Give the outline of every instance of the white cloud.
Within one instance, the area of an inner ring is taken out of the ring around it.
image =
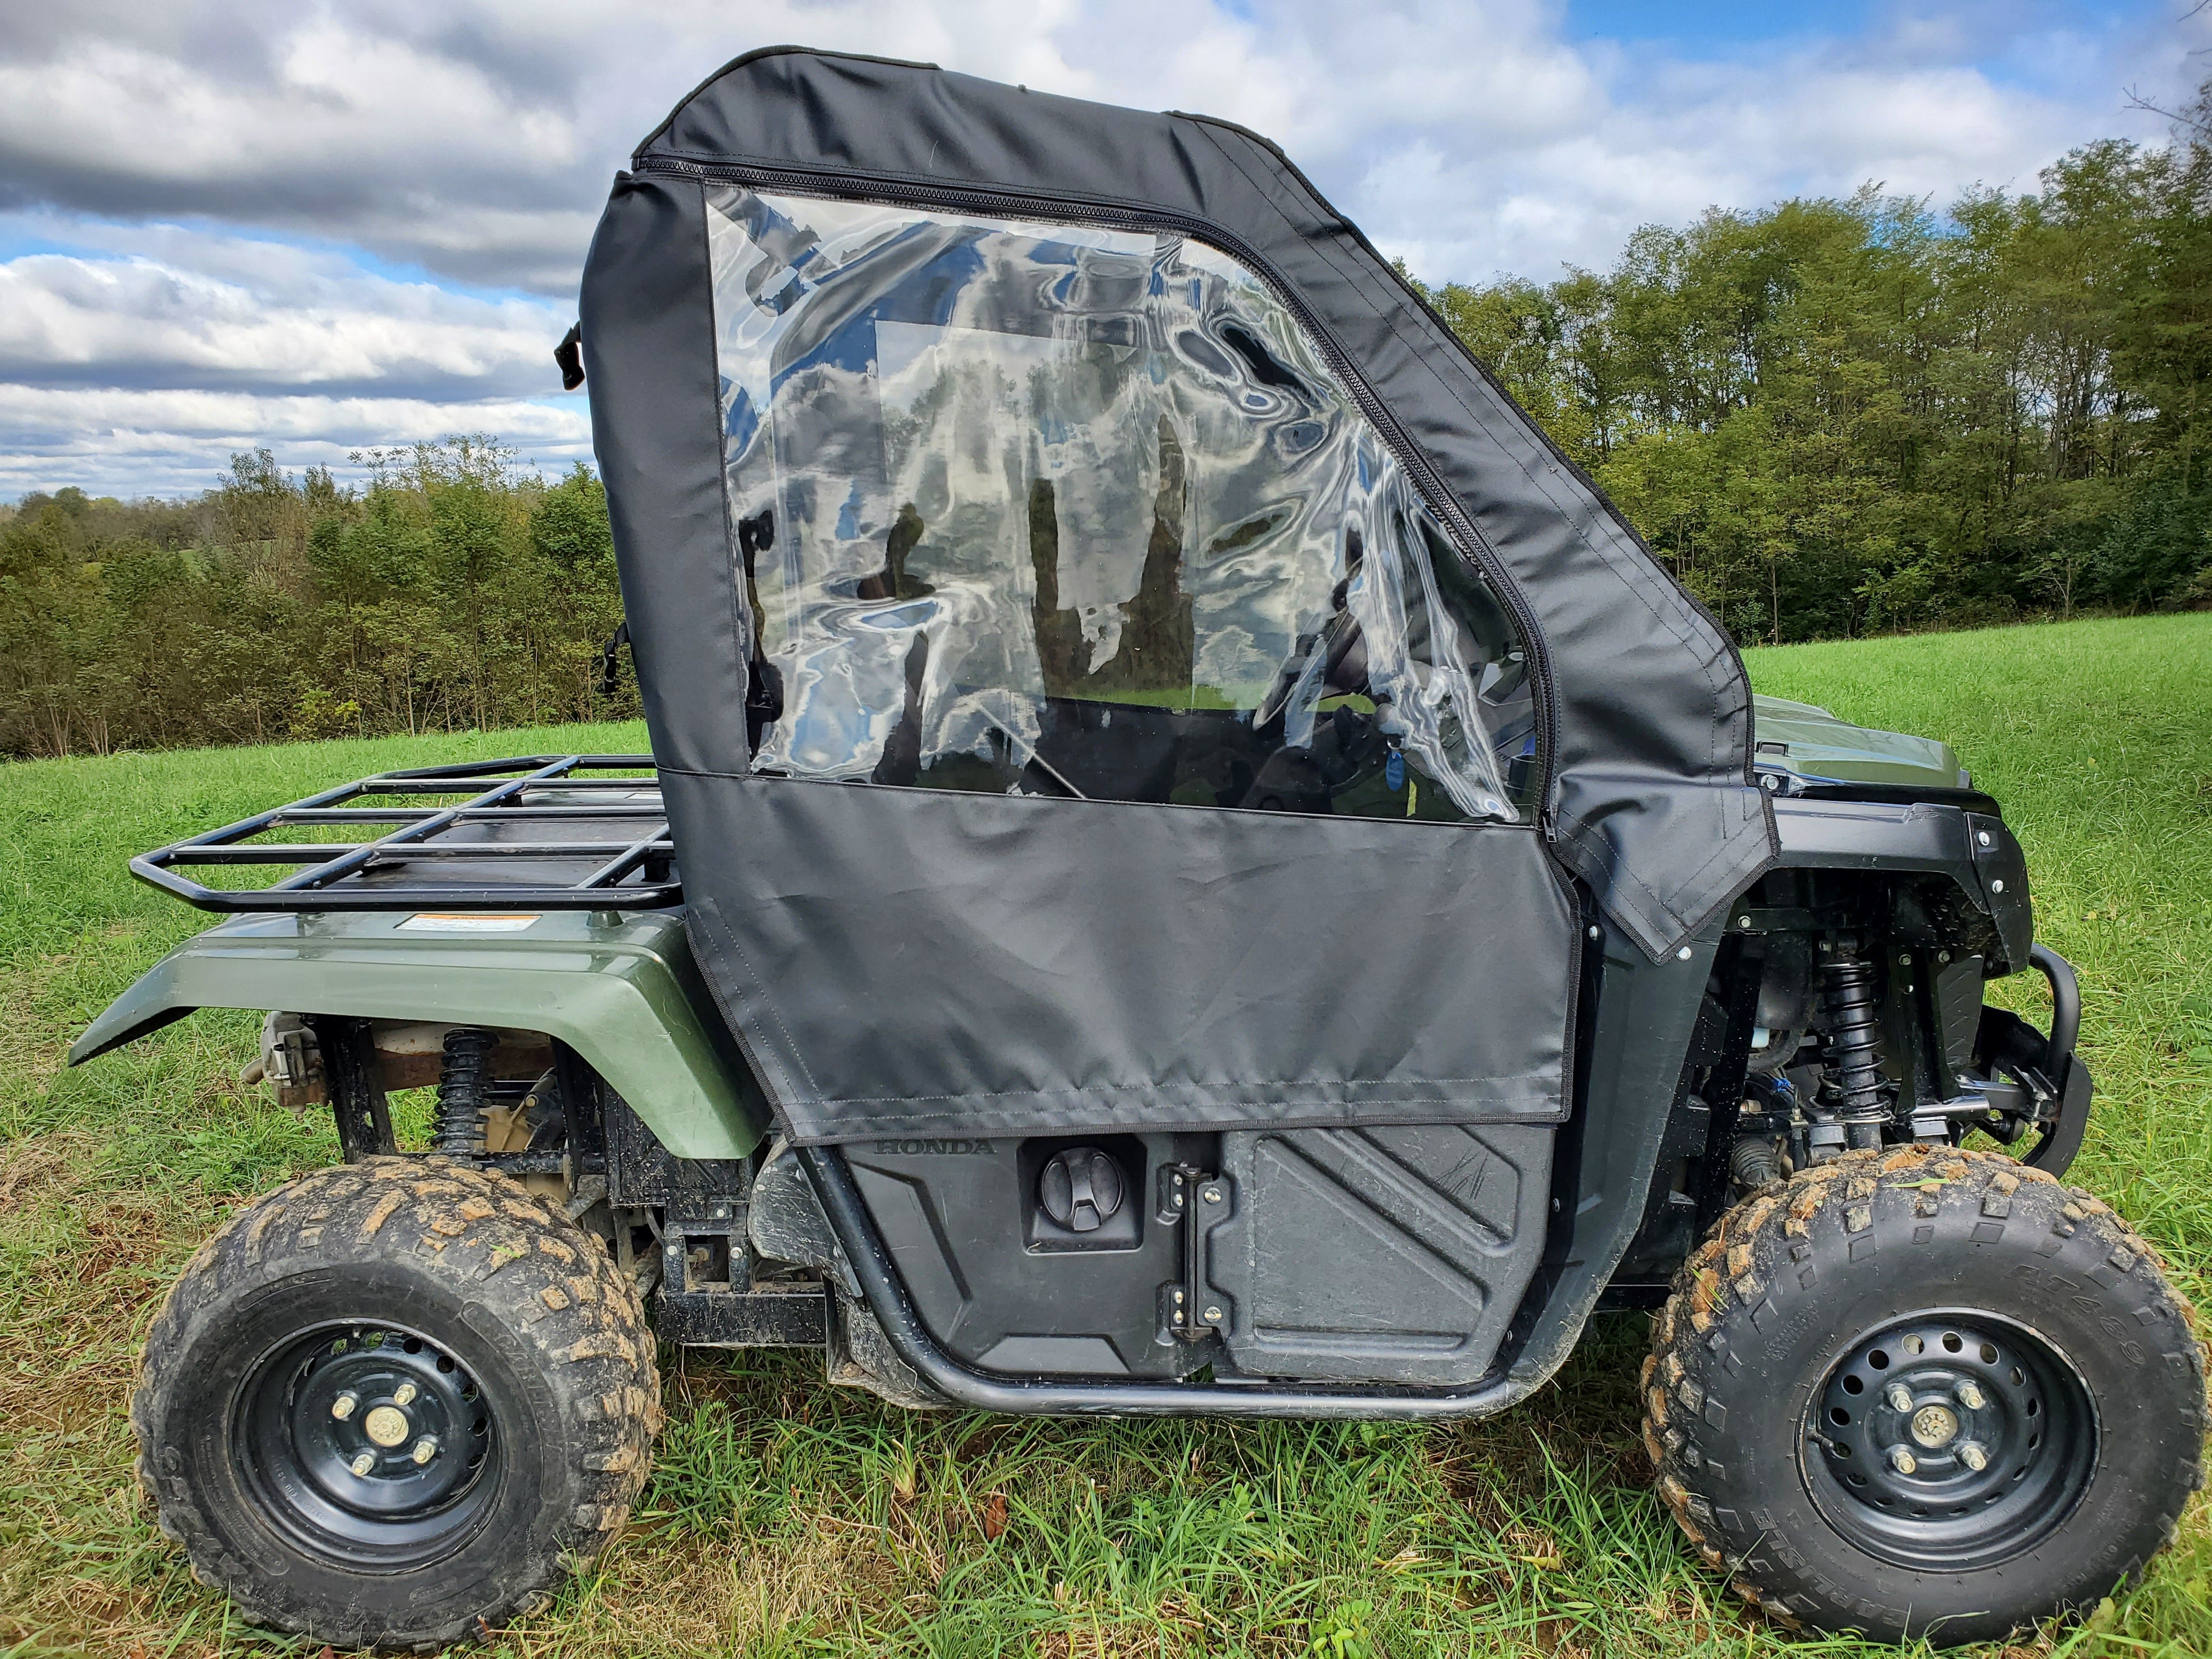
[[[507,441],[522,461],[555,471],[590,457],[589,420],[580,399],[553,403],[505,398],[466,403],[427,399],[268,395],[188,390],[67,390],[0,384],[0,432],[9,435],[0,456],[0,497],[70,481],[97,495],[191,494],[210,485],[231,453],[266,445],[290,468],[320,464],[348,475],[350,452],[440,439],[458,433],[489,433]]]
[[[1339,0],[666,0],[647,12],[603,0],[82,0],[0,15],[0,234],[46,245],[0,267],[0,375],[38,392],[0,399],[1,493],[100,473],[119,489],[175,489],[222,465],[224,445],[284,437],[292,464],[343,451],[365,410],[409,424],[387,438],[499,425],[493,411],[573,409],[526,402],[551,384],[545,353],[571,313],[575,276],[611,173],[696,79],[741,51],[786,40],[909,58],[1086,98],[1224,115],[1276,138],[1382,247],[1429,278],[1551,277],[1566,263],[1603,265],[1635,225],[1797,193],[1844,193],[1869,179],[1944,202],[1977,181],[2021,187],[2069,146],[2118,131],[2155,137],[2160,123],[2124,108],[2125,87],[2173,96],[2203,68],[2186,49],[2212,41],[2212,18],[2179,19],[2165,0],[1902,0],[1850,38],[1802,29],[1771,44],[1697,49],[1681,41],[1573,40],[1562,0],[1413,0],[1346,7]],[[156,392],[244,398],[205,406],[161,402]],[[553,434],[519,412],[513,437]]]
[[[349,450],[470,431],[490,432],[526,447],[547,464],[589,457],[587,416],[581,398],[562,398],[551,351],[570,313],[551,302],[524,295],[484,296],[364,270],[344,253],[173,226],[73,228],[78,252],[28,253],[0,264],[0,497],[65,482],[126,495],[198,491],[236,450],[269,443],[289,465],[345,465]],[[47,216],[16,216],[0,228],[52,240],[72,229]]]
[[[168,243],[167,257],[29,254],[0,264],[0,378],[18,382],[125,386],[282,386],[406,392],[477,399],[491,392],[546,392],[558,388],[550,349],[564,325],[559,307],[520,297],[489,300],[453,293],[427,281],[401,282],[277,244],[196,237],[171,231],[146,240]]]

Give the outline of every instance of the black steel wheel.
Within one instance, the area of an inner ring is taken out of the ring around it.
[[[2198,1484],[2208,1419],[2203,1362],[2182,1304],[2144,1242],[2089,1194],[1995,1154],[1906,1147],[1849,1155],[1765,1190],[1729,1212],[1679,1274],[1644,1370],[1645,1437],[1664,1499],[1708,1564],[1729,1572],[1741,1594],[1784,1622],[1891,1640],[1980,1641],[2087,1607],[2125,1586],[2172,1537],[2184,1503]]]
[[[1815,1506],[1838,1531],[1870,1555],[1908,1569],[1965,1571],[1996,1565],[2028,1552],[2069,1517],[2088,1486],[2098,1455],[2098,1425],[2093,1401],[2077,1369],[2041,1332],[1988,1313],[1935,1309],[1888,1322],[1850,1345],[1810,1403],[1801,1444],[1805,1479]]]
[[[232,1453],[240,1480],[259,1500],[270,1521],[301,1552],[363,1571],[398,1571],[442,1559],[481,1528],[495,1505],[503,1472],[495,1404],[462,1360],[421,1333],[401,1327],[346,1322],[309,1330],[267,1355],[241,1388]]]
[[[185,1548],[199,1577],[228,1590],[249,1620],[339,1647],[425,1647],[472,1637],[542,1604],[563,1571],[595,1554],[622,1522],[643,1480],[660,1413],[652,1339],[634,1287],[616,1271],[603,1246],[504,1177],[438,1159],[377,1158],[301,1178],[243,1211],[192,1259],[150,1328],[132,1409],[142,1481],[155,1501],[162,1531]]]

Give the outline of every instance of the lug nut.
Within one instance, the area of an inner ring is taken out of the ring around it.
[[[350,1390],[338,1395],[333,1401],[331,1407],[331,1413],[333,1418],[342,1421],[349,1419],[359,1405],[359,1396]]]
[[[1912,1395],[1903,1384],[1894,1384],[1887,1390],[1887,1398],[1891,1408],[1900,1413],[1910,1413],[1913,1407]]]
[[[1898,1473],[1907,1475],[1916,1474],[1917,1466],[1917,1460],[1911,1452],[1902,1446],[1893,1448],[1890,1456],[1891,1462]]]
[[[352,1473],[358,1477],[366,1477],[374,1468],[376,1461],[374,1454],[364,1449],[356,1455],[349,1466]]]
[[[412,1382],[403,1382],[395,1389],[392,1398],[395,1405],[404,1407],[412,1402],[417,1396],[419,1391]]]
[[[435,1455],[438,1449],[436,1440],[430,1437],[424,1437],[417,1441],[410,1453],[411,1461],[418,1467],[427,1465]]]
[[[1965,1442],[1959,1447],[1957,1454],[1960,1459],[1970,1471],[1979,1473],[1986,1468],[1988,1461],[1986,1453],[1974,1442]]]
[[[1976,1384],[1971,1382],[1965,1382],[1956,1390],[1956,1397],[1962,1407],[1971,1410],[1979,1410],[1984,1407],[1985,1401],[1984,1395]]]

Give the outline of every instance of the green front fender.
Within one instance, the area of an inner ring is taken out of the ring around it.
[[[524,919],[410,917],[394,913],[332,912],[289,915],[247,915],[222,924],[176,947],[94,1022],[71,1048],[70,1063],[80,1064],[201,1007],[218,1007],[487,1025],[543,1032],[571,1046],[633,1109],[671,1152],[686,1158],[744,1158],[766,1134],[768,1109],[710,1002],[677,916],[652,912],[604,920],[599,913],[552,913]],[[481,928],[502,924],[515,932],[424,931],[426,927]]]

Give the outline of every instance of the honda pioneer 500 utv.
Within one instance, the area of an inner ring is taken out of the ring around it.
[[[1947,748],[1753,697],[1730,641],[1371,246],[1264,140],[1217,120],[1099,107],[906,64],[781,50],[739,59],[684,101],[616,179],[563,360],[589,386],[652,757],[546,757],[371,777],[139,858],[141,876],[230,919],[172,953],[82,1037],[81,1061],[203,1006],[269,1010],[259,1070],[287,1101],[330,1103],[345,1160],[246,1207],[193,1259],[151,1327],[133,1417],[161,1525],[252,1619],[335,1644],[435,1644],[527,1612],[625,1519],[660,1422],[654,1343],[820,1348],[830,1378],[908,1405],[1013,1413],[1433,1419],[1498,1413],[1545,1385],[1601,1305],[1658,1309],[1642,1395],[1661,1493],[1705,1560],[1784,1620],[1962,1641],[2096,1601],[2158,1551],[2199,1479],[2206,1389],[2190,1317],[2140,1237],[2063,1174],[2090,1108],[2072,972],[2035,942],[2020,845]],[[2053,993],[2048,1033],[1983,1001],[1988,981],[2033,970]],[[398,1145],[392,1095],[435,1085],[429,1145]],[[290,866],[271,887],[199,884],[197,868]]]

